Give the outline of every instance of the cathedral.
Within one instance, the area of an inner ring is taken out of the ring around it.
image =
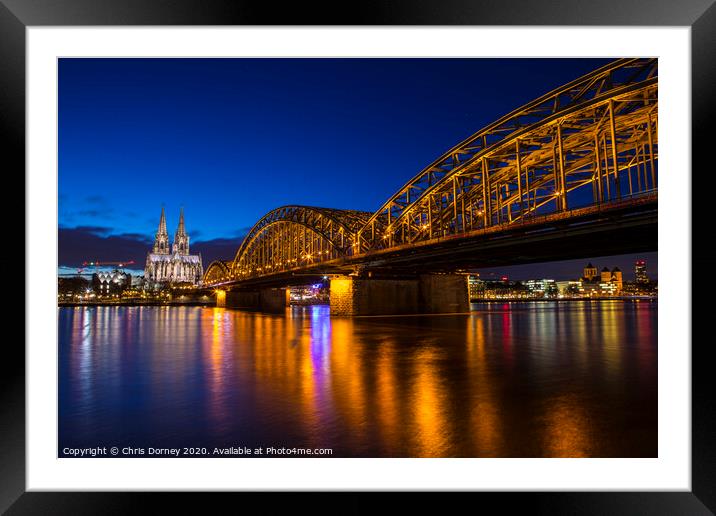
[[[201,283],[203,271],[201,255],[189,255],[189,238],[185,229],[183,207],[180,212],[179,224],[174,236],[173,244],[170,251],[164,208],[162,207],[161,216],[152,251],[148,253],[145,268],[145,280],[151,287],[158,284],[187,283],[197,285]]]

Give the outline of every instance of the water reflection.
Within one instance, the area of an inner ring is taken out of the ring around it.
[[[512,303],[479,305],[468,315],[397,317],[330,318],[326,306],[292,307],[283,315],[269,315],[214,308],[188,307],[104,307],[59,309],[60,357],[60,446],[96,446],[100,441],[119,446],[273,446],[334,448],[334,456],[509,457],[656,456],[657,303],[586,302],[582,303]]]

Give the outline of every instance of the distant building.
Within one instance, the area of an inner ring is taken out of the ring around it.
[[[559,295],[559,296],[564,297],[569,297],[578,296],[580,293],[581,281],[557,281],[556,283]]]
[[[603,295],[609,296],[618,295],[619,291],[616,283],[608,282],[602,282],[599,284],[600,290],[600,294]]]
[[[647,273],[647,265],[645,260],[639,260],[634,263],[635,281],[638,283],[649,283],[649,279]]]
[[[469,296],[470,300],[484,298],[485,284],[481,279],[480,281],[479,275],[468,275],[468,288]]]
[[[558,288],[554,279],[541,279],[539,280],[528,280],[525,284],[530,294],[534,297],[544,297],[546,298],[558,296]]]
[[[622,273],[618,267],[613,268],[611,271],[606,267],[604,267],[601,272],[600,279],[600,284],[605,285],[611,285],[615,286],[604,289],[611,294],[622,290],[623,284]]]
[[[616,266],[611,271],[608,267],[604,267],[598,275],[597,268],[590,263],[583,269],[583,275],[580,279],[577,286],[570,289],[576,291],[582,296],[588,297],[599,296],[613,296],[621,293],[624,287],[622,271]]]
[[[579,282],[578,289],[580,296],[587,297],[599,296],[601,294],[601,290],[599,281],[588,282],[583,280]]]
[[[647,274],[647,264],[645,260],[637,260],[634,264],[635,282],[625,282],[623,288],[624,292],[630,295],[641,296],[656,296],[658,292],[658,287],[657,282],[650,279]]]
[[[131,275],[121,270],[114,270],[110,272],[98,272],[93,274],[92,279],[92,286],[95,293],[99,296],[103,296],[120,294],[125,290],[131,287],[132,279]]]
[[[180,212],[179,224],[175,234],[171,252],[169,248],[169,239],[167,231],[164,209],[162,208],[158,230],[155,237],[155,242],[151,252],[147,256],[145,268],[145,280],[150,287],[164,284],[185,283],[196,285],[200,284],[203,276],[203,269],[201,255],[189,255],[189,237],[185,229],[183,208]]]
[[[617,286],[617,290],[620,291],[623,289],[623,280],[622,273],[618,267],[614,267],[612,270],[612,277],[610,282],[616,285]]]
[[[499,280],[483,280],[478,277],[472,276],[468,276],[468,288],[470,300],[511,299],[525,299],[530,297],[530,292],[524,284],[518,281],[510,281],[505,277]]]
[[[81,276],[72,276],[70,277],[58,277],[58,295],[62,297],[72,298],[74,296],[80,296],[88,293],[91,289],[91,281]]]
[[[596,278],[597,274],[597,268],[590,263],[583,269],[583,278],[588,281],[592,281]]]

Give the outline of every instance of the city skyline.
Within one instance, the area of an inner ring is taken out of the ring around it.
[[[651,279],[658,280],[658,252],[649,252],[635,255],[611,255],[587,258],[497,267],[487,267],[472,270],[478,273],[485,279],[498,279],[504,276],[517,281],[542,278],[550,278],[558,280],[571,280],[579,277],[579,273],[587,262],[592,262],[599,267],[620,267],[628,281],[634,280],[634,261],[645,260],[647,265],[647,274]],[[145,238],[129,239],[123,236],[107,236],[101,244],[101,235],[96,235],[95,243],[84,247],[75,248],[78,253],[74,255],[67,253],[68,246],[60,246],[60,264],[63,260],[77,263],[74,265],[59,265],[58,274],[68,275],[76,273],[86,261],[103,261],[109,258],[97,256],[97,248],[107,253],[107,248],[116,245],[117,249],[109,253],[116,257],[120,257],[125,263],[134,262],[137,267],[122,267],[134,275],[141,275],[144,271],[139,266],[143,261],[147,251],[151,249],[155,234]],[[197,254],[202,254],[202,248],[207,256],[202,256],[207,264],[219,259],[233,259],[235,251],[241,243],[243,236],[234,241],[227,239],[219,245],[209,246],[201,242],[193,243],[192,248],[197,250]],[[96,268],[100,270],[111,271],[114,266]],[[171,219],[167,216],[167,227],[172,227]]]
[[[499,267],[474,269],[474,272],[479,273],[482,279],[500,279],[505,276],[514,281],[522,281],[547,278],[562,281],[578,279],[584,266],[590,262],[600,269],[605,266],[609,268],[617,267],[622,270],[626,281],[635,281],[634,269],[635,261],[642,259],[646,261],[648,278],[652,280],[658,280],[658,253],[643,253],[639,255],[618,255],[595,257],[590,258]],[[75,275],[80,267],[66,266],[59,266],[58,275]],[[134,275],[142,275],[145,271],[140,267],[129,267],[125,266],[121,268]],[[117,268],[116,266],[97,267],[96,270],[108,272]],[[134,265],[138,266],[144,262],[134,260]],[[84,272],[89,275],[96,269],[88,270]]]

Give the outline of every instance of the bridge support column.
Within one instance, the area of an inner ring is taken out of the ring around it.
[[[335,315],[382,315],[418,313],[418,279],[378,279],[343,276],[336,278],[332,278],[330,284],[330,314]]]
[[[347,276],[332,278],[330,285],[330,311],[332,315],[356,316],[361,315],[391,315],[433,313],[452,313],[469,311],[467,280],[465,275],[444,274],[432,275],[404,279],[372,278],[362,278]]]
[[[260,311],[266,312],[283,313],[288,305],[289,307],[290,297],[290,289],[286,288],[273,288],[269,289],[262,289],[259,294]]]
[[[227,291],[225,297],[225,306],[228,308],[246,309],[253,310],[258,310],[260,306],[259,301],[259,292],[254,290],[237,290],[233,291]]]
[[[258,290],[239,290],[226,292],[225,299],[225,307],[276,313],[283,313],[289,302],[289,289],[285,288],[266,288]],[[217,296],[217,307],[218,305],[218,298]]]
[[[420,276],[420,305],[422,313],[460,313],[469,311],[469,296],[467,275],[461,274],[428,274]]]

